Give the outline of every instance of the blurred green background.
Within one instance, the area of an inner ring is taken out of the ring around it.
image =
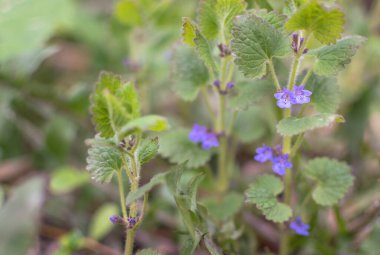
[[[118,212],[118,195],[114,184],[103,185],[92,182],[85,170],[86,160],[86,147],[83,140],[95,136],[88,109],[90,94],[101,70],[111,71],[135,82],[140,94],[144,112],[166,116],[174,123],[190,126],[194,121],[206,118],[203,102],[189,103],[181,101],[173,89],[173,66],[173,54],[180,41],[181,16],[195,17],[198,1],[182,0],[143,0],[137,1],[73,0],[0,0],[0,253],[5,255],[40,254],[115,254],[123,248],[123,228],[112,227],[107,217]],[[369,39],[338,79],[343,95],[339,112],[345,116],[347,122],[338,128],[321,130],[306,138],[305,155],[325,155],[345,160],[352,166],[356,178],[355,187],[342,210],[348,222],[359,225],[356,237],[333,239],[333,245],[344,254],[378,255],[379,225],[375,220],[365,223],[368,212],[380,198],[379,180],[380,132],[380,0],[344,0],[336,1],[346,14],[346,33],[363,35]],[[151,197],[149,213],[136,238],[136,248],[153,247],[165,254],[179,254],[179,221],[173,203],[164,189],[157,189]],[[237,185],[245,188],[258,169],[252,159],[254,148],[263,139],[274,134],[273,120],[257,120],[242,115],[235,128],[249,143],[237,146],[240,181]],[[261,221],[257,215],[241,218],[250,227],[255,242],[246,254],[257,249],[264,251],[273,244],[271,233],[276,230],[273,226]],[[158,159],[146,166],[142,183],[155,173],[168,169],[168,162]],[[268,6],[266,0],[247,1],[250,7]],[[330,240],[321,231],[321,237],[315,241],[317,247]],[[281,9],[284,1],[267,1],[275,9]],[[356,245],[356,253],[346,253],[351,245]],[[333,224],[329,224],[327,232],[337,231]],[[323,212],[329,222],[330,211]],[[337,254],[324,251],[315,254]],[[207,190],[207,182],[202,187]]]

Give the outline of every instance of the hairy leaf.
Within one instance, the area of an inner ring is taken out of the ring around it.
[[[344,13],[338,9],[327,10],[320,4],[317,1],[313,0],[301,7],[288,21],[285,25],[286,29],[290,31],[306,30],[306,33],[313,34],[315,38],[319,41],[324,44],[328,44],[335,43],[337,39],[339,39],[344,29],[343,27],[344,23]]]
[[[228,39],[230,37],[232,24],[235,17],[240,14],[245,10],[246,6],[245,1],[241,0],[202,0],[199,13],[199,22],[201,31],[205,36],[208,40],[214,40],[219,34]]]
[[[324,127],[329,125],[335,122],[339,123],[344,121],[343,116],[336,114],[323,113],[310,116],[298,118],[296,117],[290,117],[282,120],[278,123],[277,128],[277,132],[283,136],[293,136],[299,134],[318,128]]]
[[[313,67],[315,73],[322,76],[327,76],[336,75],[339,71],[343,70],[345,66],[351,62],[351,59],[355,54],[357,50],[365,40],[365,38],[358,36],[353,36],[349,37],[346,37],[340,40],[335,44],[326,46],[312,50],[307,54],[315,56],[316,60]]]
[[[311,85],[307,87],[313,92],[311,99],[311,102],[317,111],[321,113],[335,113],[338,108],[339,104],[341,100],[341,95],[339,87],[335,78],[331,78],[312,76],[307,83]]]
[[[195,100],[198,94],[201,87],[206,86],[209,78],[208,72],[207,68],[202,61],[196,54],[193,50],[188,47],[179,47],[176,52],[175,56],[174,67],[174,80],[175,84],[174,89],[177,94],[184,100],[189,101]]]
[[[138,158],[140,162],[141,166],[142,165],[146,163],[155,157],[158,151],[159,146],[159,142],[158,137],[154,137],[156,138],[150,139],[147,138],[142,141],[141,144],[138,149]]]
[[[130,120],[139,117],[140,113],[140,108],[137,93],[132,83],[128,83],[124,84],[118,76],[108,73],[101,73],[101,74],[95,90],[92,96],[91,105],[92,119],[95,125],[95,127],[102,137],[107,138],[112,137],[120,131],[121,127],[125,125]]]
[[[247,15],[249,14],[238,17],[232,29],[233,35],[232,46],[232,50],[236,57],[235,62],[236,64],[246,77],[255,78],[259,78],[266,74],[266,66],[268,61],[275,57],[283,57],[290,53],[289,41],[286,36],[269,23],[263,19],[254,15]]]
[[[312,179],[316,181],[316,185],[313,191],[312,196],[315,202],[321,205],[326,206],[331,206],[337,203],[345,194],[352,185],[354,179],[350,172],[351,172],[350,168],[346,163],[337,161],[332,159],[324,158],[318,158],[308,161],[303,172],[305,176]]]
[[[186,166],[190,168],[195,168],[204,165],[210,158],[212,153],[211,150],[203,150],[200,145],[194,143],[189,140],[188,135],[190,131],[186,129],[177,129],[162,135],[161,137],[160,144],[159,152],[163,157],[168,158],[170,162],[180,164],[186,162]]]
[[[253,14],[263,19],[280,31],[283,31],[284,29],[284,24],[287,16],[278,14],[277,13],[273,11],[269,12],[265,9],[261,9],[257,10],[253,10]]]
[[[283,203],[277,202],[277,196],[284,190],[283,184],[280,179],[272,175],[262,175],[258,176],[250,186],[246,192],[247,201],[255,204],[259,210],[263,213],[266,219],[276,222],[283,222],[288,220],[292,216],[292,212],[291,208],[287,205]]]
[[[93,179],[100,182],[109,182],[112,178],[115,171],[120,171],[122,166],[122,154],[118,147],[111,141],[108,139],[97,137],[94,139],[86,140],[87,145],[91,147],[88,150],[87,165],[86,169],[89,171]]]

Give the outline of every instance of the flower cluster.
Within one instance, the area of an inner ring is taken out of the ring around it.
[[[285,88],[275,93],[274,96],[277,100],[277,106],[281,108],[290,108],[292,104],[305,104],[310,102],[310,97],[312,94],[312,92],[308,90],[305,90],[303,85],[299,86],[295,86],[293,90],[289,90]]]
[[[216,88],[217,88],[218,92],[222,95],[227,95],[230,90],[234,88],[235,84],[231,81],[226,84],[226,88],[224,89],[221,88],[221,81],[219,80],[215,80],[213,83]]]
[[[284,154],[283,155],[281,146],[277,145],[274,150],[270,147],[263,144],[264,145],[256,149],[256,154],[254,157],[255,160],[261,163],[265,163],[265,162],[269,161],[273,162],[272,169],[277,175],[283,176],[286,172],[287,167],[288,169],[292,168],[292,164],[289,160],[289,156],[288,154]]]
[[[290,223],[290,227],[296,234],[304,236],[309,236],[309,231],[310,225],[308,224],[303,223],[301,217],[296,217],[295,220]]]
[[[188,136],[190,140],[191,141],[195,143],[201,143],[204,150],[208,150],[213,147],[217,147],[219,146],[219,142],[216,134],[212,132],[208,132],[206,127],[201,125],[195,124],[194,124],[191,131]]]
[[[110,222],[113,224],[125,224],[125,222],[123,218],[117,215],[113,215],[109,217]]]

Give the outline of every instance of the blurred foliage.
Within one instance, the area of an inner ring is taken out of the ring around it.
[[[83,236],[90,236],[117,250],[121,250],[123,233],[117,228],[111,230],[107,215],[118,212],[114,205],[118,200],[112,184],[91,184],[88,175],[84,170],[86,163],[86,147],[83,140],[94,136],[88,110],[90,102],[89,95],[101,70],[119,73],[123,79],[134,81],[142,103],[142,112],[170,117],[171,126],[189,128],[195,119],[207,123],[204,101],[196,100],[194,104],[181,101],[180,97],[191,101],[202,88],[192,86],[190,90],[180,90],[192,84],[190,77],[201,81],[206,80],[203,66],[196,66],[188,73],[181,72],[182,64],[190,65],[195,63],[174,57],[183,49],[178,47],[183,16],[195,18],[195,11],[199,5],[198,1],[177,0],[103,1],[69,0],[0,0],[0,251],[7,255],[22,255],[39,247],[37,254],[72,254],[80,248],[84,254],[92,254],[83,242]],[[302,150],[305,156],[333,156],[346,161],[354,168],[355,184],[349,200],[343,200],[341,212],[346,221],[346,233],[340,237],[331,211],[326,210],[312,216],[311,223],[319,234],[309,239],[295,238],[291,240],[293,247],[309,254],[378,254],[379,223],[372,217],[367,221],[369,208],[378,200],[378,191],[380,144],[380,75],[378,68],[380,61],[380,1],[328,0],[331,6],[339,5],[345,14],[347,34],[358,34],[368,39],[344,71],[340,73],[337,83],[329,79],[315,79],[314,85],[333,94],[340,88],[342,98],[322,98],[311,103],[321,111],[332,112],[341,101],[340,111],[347,121],[335,130],[325,129],[313,136],[305,137],[306,143]],[[245,251],[237,254],[267,254],[265,250],[275,251],[272,240],[276,235],[264,237],[273,229],[271,225],[256,219],[250,220],[241,211],[241,198],[234,192],[219,200],[207,200],[207,186],[212,185],[208,176],[212,174],[205,168],[205,177],[199,181],[200,195],[206,199],[196,206],[197,222],[191,222],[194,212],[180,209],[183,203],[194,203],[192,190],[168,191],[157,190],[151,197],[150,211],[141,229],[142,234],[137,240],[137,250],[147,247],[162,248],[162,254],[179,254],[177,244],[183,235],[176,230],[179,224],[177,208],[182,217],[188,219],[186,228],[202,228],[202,207],[207,207],[215,221],[230,219],[235,222],[218,225],[218,243],[224,243],[223,249]],[[252,163],[252,148],[269,141],[278,112],[270,106],[271,100],[261,81],[247,81],[240,77],[229,107],[247,110],[238,115],[233,138],[244,144],[236,145],[238,164],[232,180],[234,189],[240,194],[261,170]],[[248,0],[248,8],[284,9],[289,14],[305,0]],[[144,165],[142,183],[146,183],[152,175],[167,169],[168,160],[160,158]],[[168,133],[160,137],[160,153],[164,158],[168,149],[180,152],[187,144],[172,144]],[[59,237],[41,228],[46,224],[59,227],[65,233]],[[211,160],[211,164],[215,164],[212,152],[198,151],[196,147],[191,153],[201,153],[204,160]],[[353,232],[350,225],[361,220],[362,224]],[[177,156],[168,161],[181,163],[185,160]],[[206,238],[202,242],[212,250],[212,243]],[[264,107],[259,110],[250,103],[254,101]],[[179,129],[176,135],[184,137],[185,132]],[[44,178],[49,179],[49,189],[45,187]],[[247,243],[248,237],[255,239],[255,244]],[[203,162],[191,162],[192,166],[200,166]],[[179,76],[184,84],[175,84]],[[154,154],[158,148],[154,147],[149,149]],[[280,67],[285,66],[279,62],[274,63]],[[194,229],[193,234],[197,238],[198,232]],[[281,70],[279,77],[284,80]],[[253,211],[254,217],[260,213]],[[140,254],[152,254],[147,251]]]

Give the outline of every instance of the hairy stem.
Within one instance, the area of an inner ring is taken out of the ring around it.
[[[209,95],[206,87],[205,87],[201,89],[201,92],[203,97],[208,111],[212,120],[213,125],[215,126],[215,124],[217,120],[216,118],[213,110],[212,107],[209,97]]]

